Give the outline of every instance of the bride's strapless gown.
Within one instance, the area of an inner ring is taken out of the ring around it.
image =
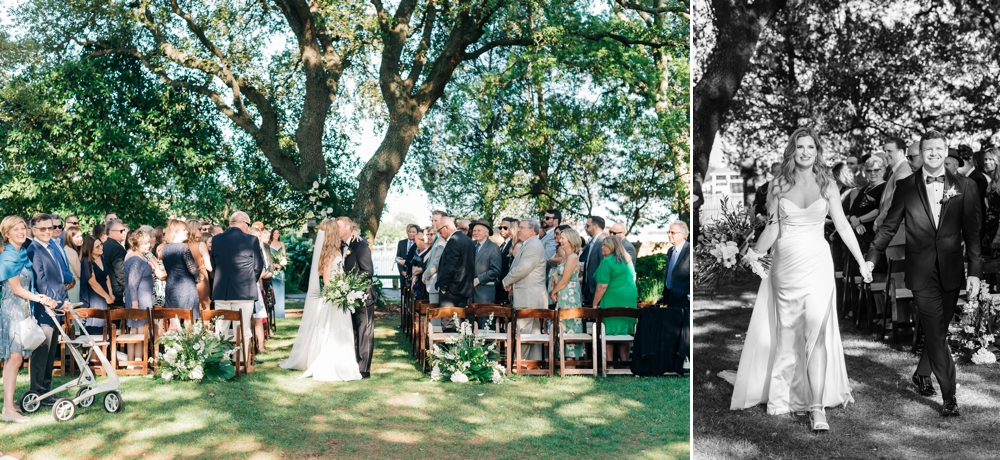
[[[817,406],[832,407],[853,402],[847,374],[836,311],[834,269],[829,244],[824,238],[823,230],[827,211],[827,201],[821,198],[805,208],[801,208],[783,197],[779,201],[779,235],[774,247],[770,276],[761,283],[746,337],[734,386],[731,409],[744,409],[766,402],[769,415],[805,411]]]
[[[354,337],[351,315],[340,308],[323,299],[318,289],[310,289],[304,307],[302,321],[291,353],[288,359],[279,363],[281,368],[304,370],[300,378],[311,378],[322,381],[340,381],[361,380],[361,376],[355,352]],[[343,257],[338,257],[334,262],[334,276],[343,273]]]

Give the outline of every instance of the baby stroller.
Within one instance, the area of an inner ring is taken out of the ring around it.
[[[72,419],[75,415],[77,405],[84,408],[90,407],[94,402],[97,394],[104,392],[103,401],[105,410],[110,413],[116,413],[122,411],[123,403],[120,391],[120,381],[113,367],[99,347],[107,346],[109,342],[97,342],[88,334],[81,317],[74,310],[83,303],[68,304],[66,310],[81,331],[81,335],[72,340],[62,327],[56,327],[60,334],[59,343],[65,344],[80,370],[80,376],[51,391],[41,395],[34,391],[25,392],[20,401],[20,409],[26,413],[34,413],[40,409],[42,400],[71,388],[80,387],[75,398],[59,397],[53,406],[53,415],[56,420],[62,422]],[[98,385],[94,374],[88,365],[94,354],[98,358],[108,378],[104,383]],[[46,307],[46,311],[56,324],[60,324],[59,318],[53,310]],[[88,349],[85,357],[83,353],[84,347]]]

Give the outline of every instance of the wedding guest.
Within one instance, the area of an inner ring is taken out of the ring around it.
[[[265,322],[268,317],[267,310],[267,295],[264,293],[269,293],[273,267],[270,258],[270,251],[266,249],[267,241],[263,240],[268,233],[256,227],[251,227],[247,233],[257,239],[258,243],[264,263],[264,267],[257,284],[257,299],[255,300],[252,318],[256,348],[256,354],[263,354],[266,352],[265,343]]]
[[[980,197],[985,197],[989,181],[982,169],[981,165],[977,165],[974,159],[975,156],[971,147],[965,144],[960,144],[956,150],[957,157],[961,159],[964,164],[959,172],[963,175],[975,182]]]
[[[768,218],[767,205],[766,200],[767,202],[768,184],[771,182],[766,182],[755,191],[754,205],[755,214],[759,220],[766,222]],[[773,162],[770,166],[770,178],[765,177],[770,181],[770,179],[778,176],[781,171],[781,162]],[[756,235],[759,236],[759,231]]]
[[[211,301],[210,294],[211,288],[208,281],[208,251],[207,244],[201,242],[199,238],[201,234],[201,222],[195,219],[191,219],[186,222],[188,237],[186,243],[193,256],[195,263],[198,268],[199,273],[196,279],[196,285],[199,301],[198,306],[201,313],[208,311],[211,307]]]
[[[878,207],[886,184],[882,179],[884,171],[884,164],[882,158],[873,155],[864,165],[865,172],[868,177],[868,184],[862,188],[853,189],[843,203],[845,214],[855,233],[860,247],[863,253],[867,251],[874,237],[873,225],[879,211]],[[852,270],[857,268],[854,264],[849,264]]]
[[[498,232],[503,241],[499,246],[499,250],[501,257],[501,269],[497,280],[502,280],[509,273],[510,265],[513,259],[512,251],[512,247],[517,241],[516,237],[518,222],[516,218],[506,217],[502,219]],[[496,283],[495,290],[495,301],[499,303],[509,302],[509,295],[501,283]]]
[[[492,227],[486,220],[480,219],[471,222],[472,239],[475,243],[474,247],[475,261],[475,276],[473,280],[474,294],[472,299],[474,303],[495,303],[495,285],[499,278],[501,266],[501,258],[499,246],[488,238],[494,233]],[[481,328],[485,326],[485,318],[476,318]]]
[[[629,257],[629,262],[632,266],[635,272],[636,257],[637,253],[633,244],[626,239],[626,226],[624,222],[617,222],[611,226],[609,233],[610,236],[617,236],[621,241],[623,247],[626,253]]]
[[[212,237],[222,234],[224,231],[223,227],[219,225],[213,225],[211,229]]]
[[[614,236],[608,236],[601,241],[601,252],[603,259],[594,275],[596,286],[594,304],[602,308],[620,307],[629,308],[637,308],[638,293],[635,281],[635,274],[630,264],[626,260],[627,256],[618,237]],[[607,335],[633,335],[636,321],[634,318],[607,318],[602,321]],[[607,344],[606,356],[610,362],[617,348],[621,361],[628,361],[629,344]]]
[[[519,237],[524,240],[521,247],[512,263],[510,271],[503,280],[503,284],[509,292],[513,291],[513,297],[512,301],[514,309],[547,309],[549,303],[546,288],[545,270],[547,265],[547,259],[545,249],[537,235],[541,227],[537,219],[527,219],[520,221],[518,229]],[[538,320],[532,319],[517,319],[517,329],[522,334],[538,334],[542,330]],[[541,345],[522,345],[521,350],[523,359],[536,360],[541,358]]]
[[[81,253],[81,283],[80,300],[85,308],[90,308],[106,310],[110,304],[115,303],[103,258],[104,252],[104,244],[92,236],[88,236],[84,241]],[[105,323],[104,319],[88,318],[83,321],[89,334],[102,334]]]
[[[106,241],[107,237],[106,226],[103,224],[96,224],[93,229],[91,235],[102,242]]]
[[[441,227],[438,232],[446,242],[438,265],[437,287],[439,291],[440,306],[445,307],[466,307],[474,295],[475,263],[475,255],[474,242],[465,234],[458,230],[453,220],[449,216],[441,219]],[[445,332],[455,332],[457,326],[452,318],[443,318],[442,323]]]
[[[52,240],[53,224],[49,214],[40,213],[34,215],[31,224],[35,238],[26,250],[34,276],[34,290],[60,303],[68,299],[66,292],[66,283],[62,260],[62,253],[56,241]],[[51,391],[52,370],[59,347],[58,342],[59,334],[55,332],[57,324],[41,305],[34,305],[34,316],[45,335],[44,341],[32,351],[30,362],[31,390],[43,394]],[[50,406],[54,404],[56,398],[50,397],[42,401],[43,405]]]
[[[919,149],[919,142],[915,142],[910,144],[906,151],[906,161],[912,172],[916,172],[923,166],[923,159]],[[887,165],[887,170],[889,169]]]
[[[257,283],[264,269],[264,261],[258,240],[245,232],[249,231],[250,217],[242,211],[236,211],[230,218],[228,230],[212,238],[211,264],[215,272],[215,276],[212,293],[216,309],[241,311],[244,342],[242,350],[250,350],[251,328],[251,317],[257,295]],[[224,321],[219,323],[221,330],[227,330],[230,324]]]
[[[546,253],[550,268],[546,270],[546,277],[554,265],[551,260],[555,257],[558,244],[556,240],[555,230],[562,224],[561,221],[562,219],[561,212],[555,209],[549,209],[544,212],[544,216],[541,225],[544,234],[540,238]]]
[[[285,243],[280,240],[280,230],[274,227],[271,231],[269,247],[274,265],[275,273],[271,280],[275,299],[275,318],[285,318],[285,275],[287,259],[287,251]]]
[[[989,148],[984,155],[984,171],[989,180],[985,198],[984,227],[981,237],[983,241],[982,246],[984,253],[988,254],[993,258],[1000,256],[1000,166],[1000,151],[996,148]]]
[[[79,219],[76,215],[72,215],[67,216],[65,220],[65,228],[67,229],[75,227],[75,228],[79,229]]]
[[[119,219],[116,213],[112,212],[110,212],[105,215],[104,220],[106,226],[110,226],[110,221],[113,220]]]
[[[597,284],[594,278],[594,274],[603,259],[601,245],[604,238],[604,231],[605,223],[604,219],[598,216],[589,216],[584,228],[585,232],[590,236],[590,240],[584,250],[581,260],[583,264],[583,271],[584,275],[582,288],[584,305],[594,305],[594,296]]]
[[[855,153],[851,153],[845,158],[845,162],[850,170],[852,176],[856,187],[861,188],[865,187],[868,181],[865,172],[862,170],[864,165],[867,160]]]
[[[432,227],[428,227],[427,229],[423,229],[420,234],[415,240],[417,248],[415,253],[408,263],[407,268],[407,272],[411,274],[410,281],[411,288],[414,294],[414,298],[418,300],[428,300],[428,296],[426,286],[423,281],[422,275],[425,265],[424,261],[429,251],[431,241],[433,241],[434,236]]]
[[[32,301],[51,308],[58,307],[57,301],[34,291],[34,276],[25,245],[27,233],[27,223],[19,216],[7,216],[0,223],[0,235],[6,243],[0,251],[0,291],[3,295],[0,299],[0,361],[4,361],[3,376],[3,407],[1,419],[5,422],[24,423],[30,420],[18,412],[14,397],[17,375],[22,365],[23,359],[31,357],[33,351],[23,349],[19,332],[21,322],[32,315]]]
[[[883,191],[881,200],[879,204],[879,213],[873,226],[873,231],[877,231],[886,217],[893,198],[897,182],[908,177],[913,174],[913,169],[904,164],[907,162],[906,156],[908,151],[905,143],[897,137],[888,137],[884,145],[884,150],[887,161],[887,168],[890,172]],[[905,232],[898,232],[890,244],[890,246],[905,244]]]
[[[955,175],[959,175],[959,169],[964,169],[965,164],[964,160],[959,157],[952,148],[949,154],[945,159],[944,164],[945,169]]]
[[[199,297],[197,289],[197,280],[200,275],[200,271],[192,251],[187,243],[188,237],[187,225],[184,221],[171,219],[168,224],[165,231],[165,244],[162,250],[162,261],[167,274],[165,290],[165,307],[170,308],[177,308],[191,310],[196,320],[200,318],[199,303]]]
[[[462,233],[466,235],[471,237],[469,233],[471,221],[468,219],[462,219],[456,222],[456,226],[457,230]]]
[[[121,220],[113,218],[109,221],[107,229],[108,237],[105,242],[104,259],[105,266],[108,270],[108,276],[111,283],[114,300],[113,306],[124,306],[124,291],[125,281],[123,264],[126,251],[123,245],[127,233],[127,229]]]
[[[850,170],[844,162],[839,162],[833,167],[832,172],[833,177],[836,182],[842,198],[843,198],[846,192],[855,187],[854,177]]]
[[[407,238],[400,240],[397,244],[396,258],[397,268],[401,281],[405,281],[408,275],[406,271],[406,265],[408,258],[408,256],[415,246],[415,239],[420,229],[416,224],[409,224],[407,227]]]
[[[445,246],[446,242],[445,238],[440,237],[439,233],[441,225],[441,220],[448,217],[444,211],[432,211],[432,225],[437,236],[432,243],[431,249],[425,262],[425,269],[423,275],[423,280],[427,288],[430,302],[435,304],[439,303],[439,292],[437,287],[437,283],[440,258]]]
[[[161,226],[158,226],[154,228],[152,235],[152,245],[151,250],[154,254],[158,253],[160,248],[164,243],[164,233],[165,227]]]
[[[688,308],[690,305],[690,292],[691,288],[690,277],[690,244],[686,241],[689,231],[686,223],[682,221],[675,221],[669,228],[668,237],[671,247],[667,252],[667,263],[664,270],[664,282],[662,294],[656,303],[662,306]]]
[[[582,307],[582,300],[579,282],[579,254],[582,249],[582,239],[575,229],[570,228],[562,231],[558,241],[563,252],[567,254],[562,262],[553,269],[553,278],[556,282],[549,293],[550,299],[556,302],[558,309],[575,308]],[[581,359],[585,356],[585,345],[580,343],[567,344],[561,352],[566,358]],[[584,333],[582,318],[561,320],[565,333]]]
[[[63,233],[63,225],[62,220],[59,214],[53,213],[49,213],[51,218],[53,227],[51,240],[55,242],[60,247],[64,246]]]
[[[126,286],[124,302],[126,308],[149,310],[153,308],[153,276],[154,270],[158,269],[158,260],[147,258],[151,247],[151,235],[141,229],[130,233],[127,241],[128,251],[125,258],[124,267],[126,275]],[[147,321],[130,319],[125,322],[130,334],[146,334]],[[128,361],[138,361],[142,359],[143,351],[140,345],[134,344],[127,344]]]
[[[69,267],[74,279],[72,288],[66,292],[71,303],[76,303],[80,301],[80,251],[82,247],[84,236],[78,226],[68,227],[65,233],[65,243],[63,249],[66,256]]]

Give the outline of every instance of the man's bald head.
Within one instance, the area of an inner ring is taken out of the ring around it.
[[[439,233],[443,238],[449,238],[457,229],[454,219],[450,217],[446,216],[441,218],[440,222]]]
[[[624,222],[617,222],[612,225],[609,232],[611,236],[616,236],[621,239],[624,239],[626,234],[626,227]]]
[[[250,223],[250,219],[248,215],[244,212],[240,211],[235,211],[231,216],[229,221],[230,227],[236,227],[241,229],[242,231],[247,232],[249,229]]]

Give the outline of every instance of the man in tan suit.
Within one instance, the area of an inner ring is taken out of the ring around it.
[[[513,293],[513,309],[548,309],[548,300],[545,279],[547,260],[545,249],[537,235],[540,230],[540,223],[535,218],[520,221],[518,229],[518,236],[523,242],[518,254],[512,262],[509,273],[503,280],[503,284],[508,291]],[[518,319],[517,324],[518,329],[521,334],[539,334],[541,330],[537,319]],[[531,361],[541,359],[541,349],[539,345],[528,345],[522,347],[521,354]]]

